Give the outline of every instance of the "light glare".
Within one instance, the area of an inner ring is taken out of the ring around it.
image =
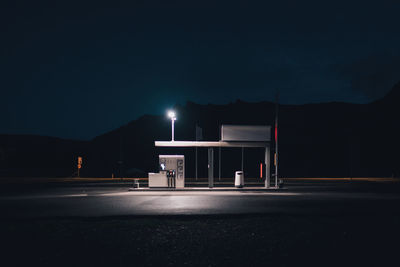
[[[168,111],[168,117],[172,119],[176,119],[176,115],[174,111]]]

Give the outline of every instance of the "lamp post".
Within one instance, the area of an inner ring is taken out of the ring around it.
[[[172,137],[171,141],[174,141],[174,122],[176,119],[176,115],[174,111],[168,111],[168,116],[171,120],[171,128],[172,132],[171,139]]]

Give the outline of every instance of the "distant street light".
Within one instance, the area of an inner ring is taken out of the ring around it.
[[[168,110],[168,116],[171,120],[172,133],[172,137],[171,141],[174,141],[174,122],[176,119],[176,115],[174,111],[170,110],[169,112]]]

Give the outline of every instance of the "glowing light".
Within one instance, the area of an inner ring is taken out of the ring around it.
[[[174,141],[174,122],[176,119],[176,115],[174,111],[173,110],[169,110],[167,114],[168,116],[171,120],[171,131],[172,129],[171,137],[171,141]]]
[[[170,110],[169,112],[168,110],[168,117],[172,119],[170,120],[176,120],[176,115],[174,111]]]

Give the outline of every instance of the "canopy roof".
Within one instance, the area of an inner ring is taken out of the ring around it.
[[[270,143],[271,142],[260,142],[238,141],[229,141],[231,142],[225,141],[155,141],[155,146],[158,147],[268,147]]]

